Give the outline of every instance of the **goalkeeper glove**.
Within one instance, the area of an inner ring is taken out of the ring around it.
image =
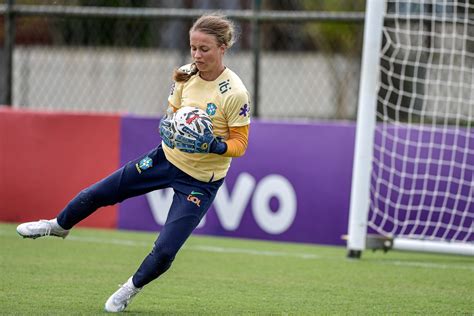
[[[222,154],[227,151],[227,144],[219,137],[215,137],[209,129],[206,129],[203,135],[197,133],[185,126],[182,130],[193,136],[190,137],[181,135],[176,135],[175,145],[179,149],[184,152],[191,153],[209,153]]]
[[[166,114],[160,121],[159,128],[159,132],[161,137],[163,141],[168,147],[173,148],[175,147],[174,138],[174,134],[172,130],[172,116],[171,118],[169,114]]]

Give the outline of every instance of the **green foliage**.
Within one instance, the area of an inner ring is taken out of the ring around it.
[[[139,294],[128,308],[129,314],[152,315],[332,315],[336,314],[371,315],[414,315],[466,315],[474,313],[474,265],[472,258],[395,252],[365,252],[360,262],[345,259],[345,248],[195,236],[190,239],[178,255],[172,268],[159,279],[151,283]],[[134,272],[153,244],[156,234],[107,230],[75,229],[66,240],[50,237],[31,240],[19,238],[13,224],[0,224],[0,244],[2,255],[0,261],[0,303],[3,315],[92,315],[103,314],[103,304],[111,293]]]
[[[317,47],[320,47],[323,51],[332,52],[345,52],[354,55],[359,55],[362,47],[363,31],[363,24],[357,23],[336,23],[327,23],[311,24],[307,26],[307,31],[315,42]],[[335,12],[341,11],[348,12],[365,12],[365,0],[341,0],[337,1],[331,0],[321,0],[317,1],[309,0],[302,0],[302,7],[306,10],[312,11]]]
[[[312,0],[301,0],[302,4],[302,7],[306,10],[332,11],[365,11],[365,6],[366,0],[340,0],[336,1],[332,0],[320,0],[316,1]]]
[[[61,44],[76,45],[105,46],[132,47],[148,47],[151,42],[152,32],[149,19],[130,19],[111,17],[100,18],[94,17],[89,18],[73,18],[59,19],[56,24]],[[79,0],[78,6],[117,7],[134,8],[147,6],[147,2],[140,0]]]

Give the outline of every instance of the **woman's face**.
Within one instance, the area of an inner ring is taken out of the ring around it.
[[[224,69],[223,60],[225,49],[225,45],[219,45],[215,37],[211,35],[198,31],[192,31],[190,34],[190,40],[191,56],[199,71],[202,78],[206,80],[213,80],[217,78]]]

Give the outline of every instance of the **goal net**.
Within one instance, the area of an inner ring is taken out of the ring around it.
[[[362,79],[359,104],[355,162],[353,183],[349,229],[349,256],[360,256],[358,252],[366,247],[367,233],[387,237],[382,246],[411,250],[443,252],[474,255],[474,132],[472,128],[474,121],[474,2],[467,0],[401,0],[373,1],[369,0],[367,4],[366,28],[372,26],[369,34],[365,34]],[[369,48],[375,52],[367,52],[367,45],[374,45]],[[367,201],[356,195],[365,195]]]

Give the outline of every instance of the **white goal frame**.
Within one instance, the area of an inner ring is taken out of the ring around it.
[[[364,40],[358,106],[354,160],[351,193],[347,242],[348,258],[359,258],[363,250],[377,245],[384,250],[393,249],[468,255],[474,255],[474,243],[468,243],[400,238],[392,236],[375,237],[383,241],[377,243],[369,240],[372,236],[367,234],[370,205],[370,186],[374,147],[374,141],[376,125],[376,114],[378,93],[377,89],[380,73],[380,61],[379,54],[382,43],[382,35],[386,5],[386,0],[367,0],[366,7],[366,16],[364,32]]]

